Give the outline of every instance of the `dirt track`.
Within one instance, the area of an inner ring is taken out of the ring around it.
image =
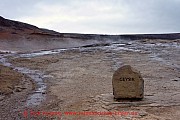
[[[180,87],[180,75],[179,77],[180,69],[180,59],[179,55],[180,53],[179,40],[170,41],[166,40],[141,40],[137,41],[114,43],[107,46],[101,45],[93,47],[84,47],[71,50],[67,50],[54,54],[25,58],[8,57],[9,61],[15,66],[24,67],[34,70],[40,70],[49,77],[44,79],[48,86],[46,91],[47,97],[39,106],[31,106],[26,110],[32,109],[35,111],[59,111],[63,113],[68,111],[81,112],[85,111],[88,112],[98,111],[107,112],[124,111],[128,112],[132,111],[137,112],[137,115],[127,115],[123,116],[117,115],[108,115],[110,116],[102,115],[101,116],[95,115],[62,115],[61,118],[65,119],[121,119],[158,119],[163,120],[167,119],[178,120],[180,117]],[[141,72],[145,82],[145,98],[141,101],[114,101],[112,93],[112,76],[114,71],[119,67],[126,64],[128,64],[137,69]],[[35,117],[29,114],[28,118],[30,119],[33,117],[37,119],[44,116],[42,115]],[[48,116],[47,119],[59,117],[55,116]]]

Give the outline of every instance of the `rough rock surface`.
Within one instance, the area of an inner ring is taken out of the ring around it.
[[[144,81],[141,76],[140,72],[139,72],[131,67],[130,65],[126,65],[122,67],[121,67],[115,71],[115,74],[114,72],[112,82],[113,88],[113,92],[114,96],[116,99],[121,98],[119,99],[128,98],[141,98],[139,99],[143,98],[144,92]]]

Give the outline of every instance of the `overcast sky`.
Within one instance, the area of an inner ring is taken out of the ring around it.
[[[85,33],[108,34],[118,34],[141,33],[161,33],[176,32],[180,32],[180,0],[0,0],[0,15],[6,18],[20,21],[32,24],[42,28],[52,29],[59,32],[72,33]]]

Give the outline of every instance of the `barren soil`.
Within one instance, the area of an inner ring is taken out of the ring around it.
[[[19,118],[24,119],[61,119],[65,120],[72,119],[80,119],[84,120],[89,119],[102,120],[116,120],[120,119],[124,120],[148,120],[180,120],[180,73],[180,40],[138,40],[136,41],[121,41],[107,45],[92,46],[63,50],[58,52],[58,50],[51,50],[55,53],[44,55],[37,52],[35,54],[28,52],[23,54],[18,53],[8,57],[9,62],[18,67],[24,67],[33,70],[38,70],[44,73],[47,77],[43,79],[47,86],[45,94],[47,95],[46,98],[40,105],[23,107],[19,109]],[[130,100],[125,100],[117,101],[113,99],[112,90],[112,76],[115,70],[119,67],[128,64],[140,71],[145,82],[144,98],[142,101]],[[31,110],[36,111],[50,111],[48,112],[57,111],[62,113],[71,111],[76,112],[123,112],[121,111],[130,112],[136,112],[136,115],[68,115],[62,114],[60,117],[56,115],[46,116],[41,114],[36,116],[29,113]],[[0,115],[9,113],[1,108]],[[27,111],[28,115],[23,118],[23,111]],[[6,98],[13,103],[17,101],[11,101],[12,97]],[[18,106],[25,106],[26,101],[24,99],[23,105]],[[8,101],[0,102],[5,105]],[[16,110],[16,108],[9,108],[9,110]],[[11,94],[17,97],[19,95]],[[24,95],[23,99],[27,98]],[[11,113],[18,114],[13,112]]]
[[[3,120],[20,119],[22,115],[22,114],[19,113],[23,110],[21,109],[25,109],[25,102],[29,93],[35,88],[34,82],[28,77],[16,71],[11,68],[0,65],[0,107],[0,120],[2,119]]]

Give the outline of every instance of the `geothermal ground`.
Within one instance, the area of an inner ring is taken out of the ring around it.
[[[73,119],[88,120],[86,119],[103,120],[116,120],[120,119],[125,120],[179,120],[180,118],[180,46],[180,40],[163,40],[159,39],[153,40],[149,39],[135,40],[121,40],[101,42],[92,44],[83,44],[76,42],[76,45],[64,48],[61,43],[57,49],[58,43],[56,44],[55,48],[44,45],[44,50],[34,49],[36,48],[26,50],[26,48],[19,47],[1,47],[0,60],[1,64],[0,85],[0,115],[2,120],[18,119],[61,119],[66,120]],[[115,70],[120,67],[128,64],[140,71],[145,82],[144,97],[143,101],[129,100],[114,101],[112,93],[112,76]],[[122,114],[101,115],[89,114],[93,112],[103,112],[120,113]],[[40,44],[41,48],[43,48],[43,44]],[[73,114],[67,113],[65,112],[73,112]],[[36,42],[35,46],[38,46]]]

